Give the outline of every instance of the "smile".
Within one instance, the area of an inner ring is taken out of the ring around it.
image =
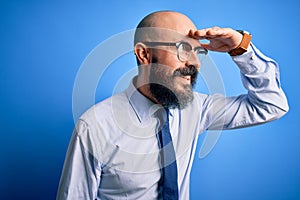
[[[187,75],[189,76],[179,76],[182,78],[188,81],[192,80],[191,79],[191,76]]]

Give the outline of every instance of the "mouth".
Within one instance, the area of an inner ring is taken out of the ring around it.
[[[191,76],[189,75],[183,76],[185,75],[183,75],[179,76],[179,77],[188,81],[191,81]]]
[[[189,75],[182,75],[177,77],[182,81],[179,82],[182,82],[185,86],[186,84],[190,85],[191,83],[191,76]]]
[[[198,71],[196,67],[191,65],[191,66],[184,68],[180,68],[175,70],[173,74],[174,77],[178,77],[181,82],[185,84],[191,85],[193,86],[197,77]]]

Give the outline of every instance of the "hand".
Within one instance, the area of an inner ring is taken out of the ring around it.
[[[192,30],[189,31],[189,36],[199,40],[203,39],[207,39],[211,42],[207,44],[201,42],[201,46],[207,49],[212,51],[225,52],[229,52],[229,51],[238,47],[242,40],[243,36],[242,34],[230,28],[226,28],[215,27],[211,28],[208,28],[194,31]]]

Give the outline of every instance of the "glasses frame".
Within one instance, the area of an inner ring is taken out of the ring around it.
[[[196,53],[198,55],[206,55],[208,54],[208,50],[202,47],[203,46],[198,46],[193,48],[192,45],[187,42],[181,41],[177,42],[143,42],[145,45],[153,47],[156,46],[175,46],[177,49],[177,56],[179,60],[183,62],[188,61],[188,60],[190,56],[192,51]],[[180,55],[179,49],[182,44],[188,45],[189,46],[191,50],[187,52],[189,53],[187,58],[186,59],[182,59]]]

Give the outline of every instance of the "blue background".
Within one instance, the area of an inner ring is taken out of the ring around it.
[[[113,35],[135,27],[141,18],[150,12],[165,9],[177,10],[188,15],[199,28],[218,26],[249,30],[253,35],[253,41],[256,46],[279,63],[281,71],[281,81],[289,100],[290,112],[279,120],[263,125],[242,130],[224,131],[212,152],[202,160],[196,156],[191,176],[191,199],[274,199],[300,199],[300,133],[298,127],[299,120],[300,98],[298,82],[299,72],[299,14],[300,7],[296,0],[276,1],[248,1],[234,0],[196,1],[186,0],[140,1],[136,0],[126,1],[60,1],[30,0],[26,1],[2,0],[0,4],[0,45],[0,123],[1,127],[0,152],[0,199],[55,199],[56,192],[65,155],[74,124],[72,113],[72,91],[77,72],[86,56],[101,42]],[[237,69],[226,54],[210,53],[221,72],[227,96],[244,92]],[[123,73],[135,66],[135,60],[132,54],[121,62],[116,62],[115,70],[108,71],[100,82],[95,101],[99,101],[111,95],[113,86]],[[201,144],[204,134],[200,139]]]

